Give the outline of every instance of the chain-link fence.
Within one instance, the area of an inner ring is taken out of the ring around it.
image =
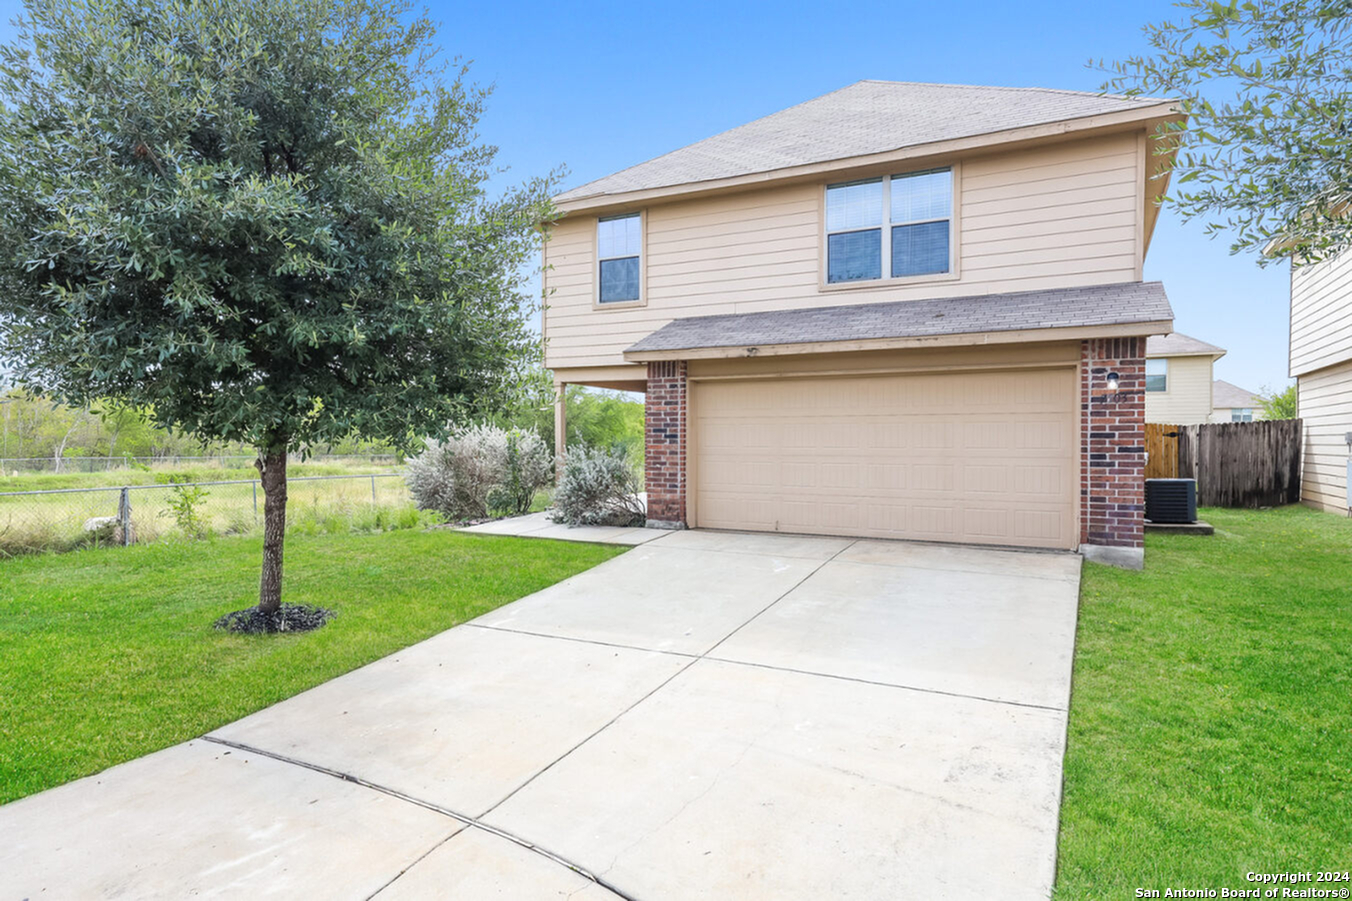
[[[192,467],[226,469],[250,468],[254,465],[256,455],[163,455],[150,457],[138,456],[122,456],[0,457],[0,476],[11,473],[95,473],[147,468],[171,468]],[[312,454],[304,459],[299,454],[290,456],[295,463],[379,466],[393,466],[400,462],[394,454]]]
[[[0,557],[97,545],[124,545],[152,541],[169,536],[199,538],[215,535],[242,535],[262,531],[264,494],[258,480],[229,480],[0,493]],[[420,515],[399,472],[377,474],[293,477],[288,479],[288,530],[323,532],[380,529],[417,524]]]

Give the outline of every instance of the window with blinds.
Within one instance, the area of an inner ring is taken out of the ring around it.
[[[641,300],[641,274],[642,226],[640,213],[598,219],[597,239],[599,280],[598,302],[602,303],[635,302]]]
[[[827,283],[837,283],[943,274],[951,271],[953,190],[952,170],[945,168],[831,185],[826,190]]]

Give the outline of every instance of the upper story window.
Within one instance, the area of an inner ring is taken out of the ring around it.
[[[1253,408],[1232,408],[1231,413],[1231,422],[1253,422]]]
[[[1168,360],[1164,358],[1155,358],[1145,360],[1145,391],[1150,392],[1162,392],[1167,391],[1168,383]]]
[[[641,275],[642,221],[639,213],[598,219],[597,229],[598,271],[598,303],[635,302],[641,300]]]
[[[826,188],[827,283],[834,283],[943,274],[951,270],[953,188],[952,171],[946,168],[831,185]]]

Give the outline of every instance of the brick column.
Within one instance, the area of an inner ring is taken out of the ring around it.
[[[1144,356],[1146,337],[1084,340],[1081,351],[1081,549],[1086,557],[1137,569],[1143,564],[1144,502]],[[1113,371],[1120,376],[1117,391],[1109,390],[1106,377]]]
[[[645,411],[645,485],[647,493],[647,524],[652,527],[667,528],[685,528],[686,521],[687,364],[683,361],[664,361],[648,363]]]

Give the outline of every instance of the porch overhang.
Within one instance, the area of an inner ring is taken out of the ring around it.
[[[661,361],[856,352],[931,347],[1043,342],[1166,334],[1172,330],[1172,310],[1160,282],[1134,282],[1107,285],[1035,291],[686,318],[672,321],[624,351],[625,360],[636,363]]]

